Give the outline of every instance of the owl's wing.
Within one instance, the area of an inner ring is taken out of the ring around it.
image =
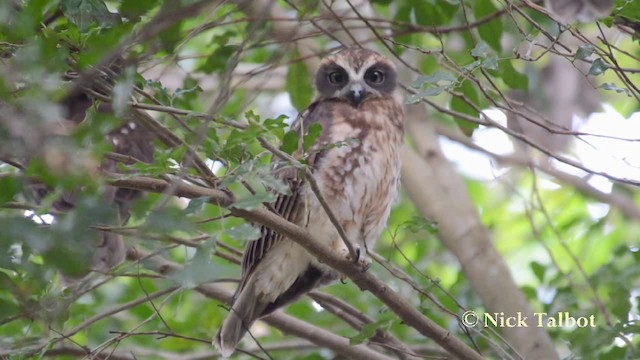
[[[295,223],[300,214],[298,210],[299,206],[303,182],[302,177],[297,175],[297,170],[293,168],[288,168],[279,172],[279,178],[290,188],[290,194],[279,194],[276,199],[273,208],[278,215],[291,222]],[[273,245],[282,239],[282,235],[265,226],[260,226],[261,237],[256,240],[249,243],[245,250],[242,263],[242,278],[240,290],[246,280],[251,274],[256,266]]]
[[[278,194],[273,208],[278,215],[291,222],[300,224],[304,216],[304,204],[302,191],[304,187],[304,176],[295,168],[289,166],[276,170],[276,176],[290,188],[290,195]],[[243,256],[241,281],[236,294],[240,292],[258,264],[275,243],[279,242],[284,236],[265,226],[260,226],[261,237],[247,245]],[[318,123],[324,126],[317,144],[321,143],[328,137],[331,111],[321,111],[318,107],[318,102],[313,102],[306,110],[302,112],[292,124],[291,130],[298,132],[299,144],[297,155],[302,155],[302,136],[307,134],[310,125]],[[313,169],[322,155],[322,151],[311,151],[312,155],[307,160],[308,166]]]

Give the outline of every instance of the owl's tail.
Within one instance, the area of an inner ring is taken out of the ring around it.
[[[232,355],[238,343],[257,319],[262,316],[264,311],[268,304],[258,301],[254,291],[252,282],[249,282],[242,290],[233,304],[227,317],[218,331],[213,341],[213,345],[218,349],[223,357],[228,357]]]

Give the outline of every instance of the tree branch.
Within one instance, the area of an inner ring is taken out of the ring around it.
[[[308,294],[311,298],[336,316],[342,319],[355,329],[359,331],[363,331],[364,325],[373,323],[373,320],[349,304],[342,300],[321,292],[314,291]],[[370,339],[371,343],[376,343],[393,351],[401,360],[416,360],[422,357],[412,350],[405,344],[389,332],[378,328],[374,334]],[[342,316],[342,314],[346,315],[347,319]]]
[[[482,357],[460,340],[454,337],[446,330],[440,327],[417,310],[410,302],[388,287],[370,272],[362,272],[360,268],[351,261],[342,258],[333,253],[328,247],[324,246],[311,234],[305,229],[283,219],[267,209],[247,210],[232,207],[233,198],[221,191],[179,182],[174,184],[173,192],[177,196],[190,198],[209,197],[209,202],[216,205],[226,207],[235,215],[249,221],[269,227],[298,243],[324,263],[346,275],[361,289],[369,291],[383,302],[400,317],[403,322],[419,331],[424,336],[432,339],[447,351],[463,359],[481,359]],[[111,185],[118,187],[157,192],[163,192],[170,184],[164,181],[145,177],[130,177],[126,178],[113,178],[108,181]]]
[[[278,311],[262,319],[268,324],[279,329],[284,332],[309,341],[317,345],[328,348],[350,359],[361,359],[390,360],[392,359],[363,345],[349,346],[349,340],[286,314],[280,311]],[[205,284],[197,287],[196,290],[206,296],[223,302],[229,304],[232,298],[232,292],[216,284]],[[160,265],[158,270],[161,274],[166,275],[172,272],[180,270],[182,266],[162,258],[155,257],[153,260]],[[142,252],[137,250],[132,252],[133,257],[138,258],[145,258],[147,255]],[[203,196],[207,196],[203,190]]]

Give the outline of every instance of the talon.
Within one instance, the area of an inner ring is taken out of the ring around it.
[[[367,272],[370,268],[372,263],[371,262],[367,262],[363,264],[362,268],[362,272]]]
[[[340,279],[341,284],[347,284],[346,279],[346,277],[345,276],[341,276]]]
[[[361,268],[362,272],[365,272],[369,270],[372,264],[372,262],[370,258],[366,256],[362,255],[363,256],[359,256],[359,259],[357,263]]]
[[[359,262],[361,255],[361,250],[359,246],[357,244],[354,249],[355,253],[355,257],[354,262],[357,263]]]

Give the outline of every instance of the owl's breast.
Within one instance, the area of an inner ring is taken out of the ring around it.
[[[388,126],[382,126],[374,121],[358,122],[334,122],[331,139],[334,147],[325,153],[322,163],[318,170],[317,175],[323,194],[331,199],[331,203],[337,206],[333,209],[344,219],[364,218],[369,213],[379,208],[382,213],[386,213],[397,196],[400,170],[400,160],[399,151],[402,141],[402,133],[388,121]]]

